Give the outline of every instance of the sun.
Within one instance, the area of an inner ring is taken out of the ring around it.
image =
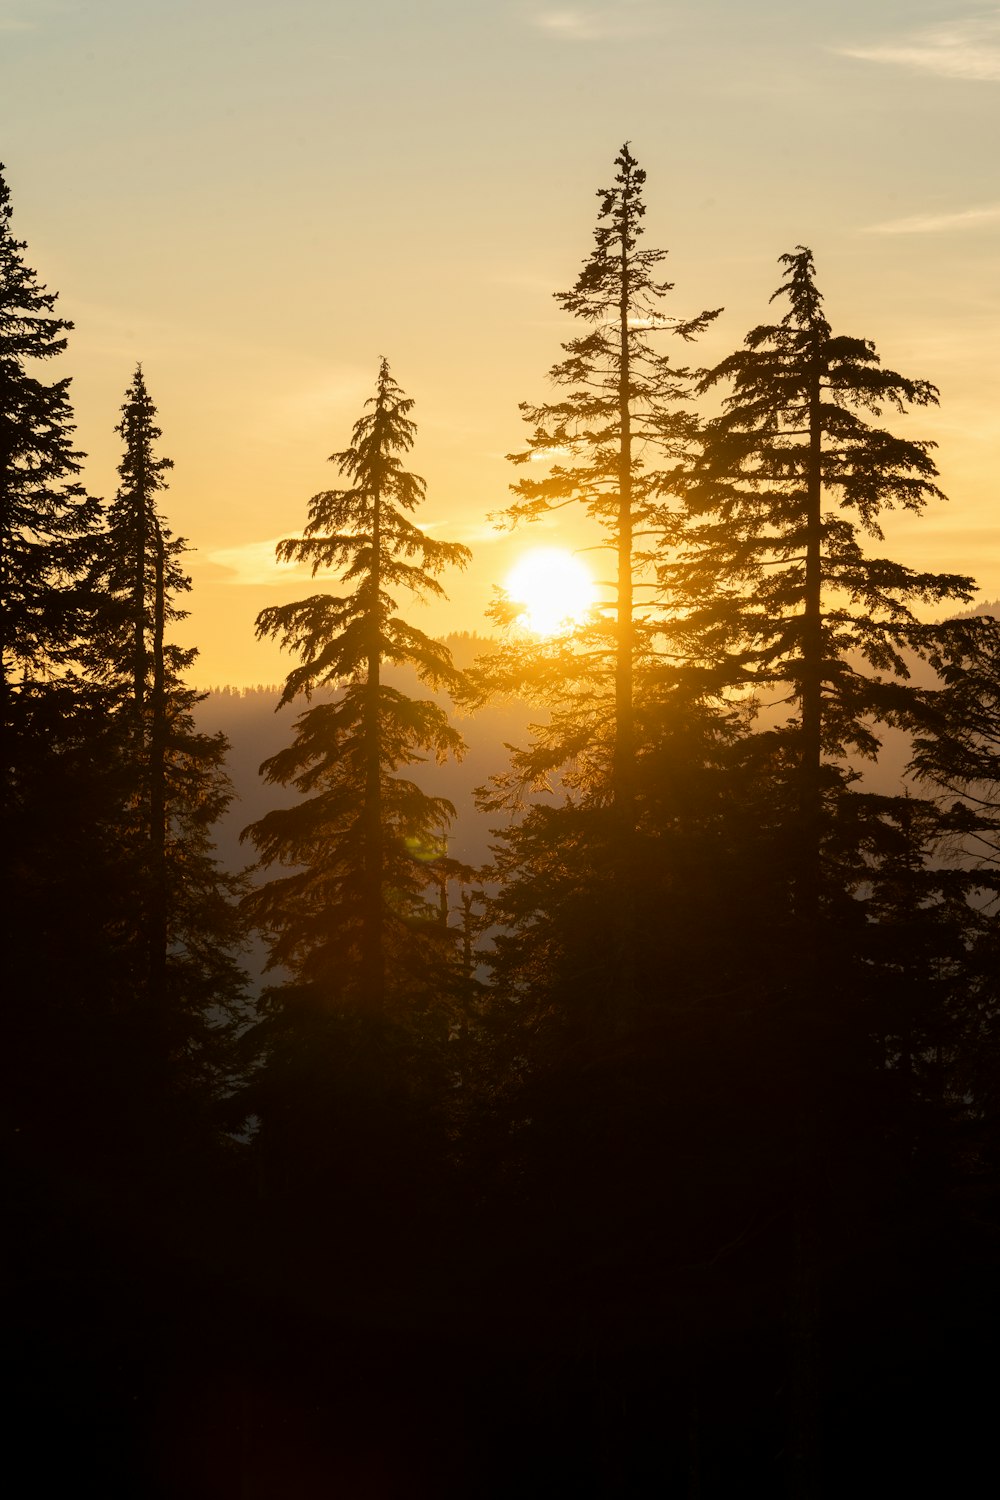
[[[570,552],[554,548],[535,549],[521,558],[508,575],[505,584],[505,591],[512,603],[523,605],[523,612],[518,616],[517,623],[533,633],[544,636],[556,634],[582,621],[596,602],[596,585],[586,566]]]

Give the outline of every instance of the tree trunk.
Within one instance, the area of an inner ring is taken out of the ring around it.
[[[820,813],[820,793],[823,657],[822,624],[822,545],[821,386],[820,355],[818,349],[814,357],[809,392],[809,445],[807,483],[806,564],[802,652],[801,749],[799,800],[800,834],[797,916],[811,947],[815,942],[819,895]]]
[[[634,828],[635,810],[633,671],[634,644],[632,555],[633,543],[630,383],[630,353],[628,335],[630,288],[628,249],[623,228],[621,248],[619,413],[619,448],[618,469],[619,491],[617,522],[617,628],[615,674],[615,729],[613,775],[613,788],[618,826],[628,836]]]
[[[167,950],[166,811],[166,745],[167,735],[164,647],[165,620],[165,547],[159,526],[154,523],[155,577],[153,647],[154,667],[149,763],[149,822],[150,900],[148,930],[150,1001],[159,1024],[164,1024]]]
[[[620,330],[618,500],[617,529],[617,626],[615,672],[615,722],[612,779],[615,855],[618,876],[615,900],[615,916],[619,999],[630,1000],[635,990],[635,909],[634,868],[635,798],[635,744],[633,687],[634,647],[633,594],[633,508],[631,434],[631,378],[628,322],[631,290],[628,245],[628,218],[624,211],[620,245],[621,285],[619,316]]]
[[[376,490],[373,502],[373,561],[371,581],[372,595],[369,619],[369,643],[365,697],[365,735],[366,757],[364,822],[364,870],[361,971],[363,995],[366,1006],[376,1015],[384,1009],[385,974],[383,944],[382,867],[383,863],[379,713],[380,684],[379,594],[380,590],[381,502],[380,492]]]
[[[139,444],[140,451],[137,457],[137,471],[133,478],[133,494],[137,497],[132,606],[133,610],[133,696],[137,733],[141,736],[146,693],[147,659],[145,635],[147,617],[146,584],[146,561],[149,544],[148,481],[143,453],[145,439],[142,435]],[[158,525],[154,522],[154,543],[157,549],[158,566],[162,566],[160,555],[162,540]]]
[[[792,1020],[798,1032],[796,1150],[793,1184],[788,1390],[788,1479],[790,1500],[818,1500],[821,1495],[819,1300],[817,1207],[815,1197],[819,1150],[815,1100],[808,1085],[817,1062],[815,1017],[822,1004],[823,975],[819,952],[823,647],[822,626],[822,476],[821,349],[814,350],[808,397],[809,435],[807,486],[805,600],[803,626],[798,868],[796,874],[796,916],[800,942],[799,970],[801,986],[797,1016]]]

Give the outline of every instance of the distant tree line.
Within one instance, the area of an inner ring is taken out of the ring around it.
[[[518,526],[581,506],[611,564],[607,599],[582,622],[542,641],[514,628],[517,603],[497,596],[498,647],[467,670],[404,616],[401,599],[442,594],[441,574],[470,555],[418,526],[425,483],[403,465],[417,435],[410,401],[381,360],[372,397],[333,462],[341,483],[312,497],[303,533],[277,549],[339,587],[262,611],[256,626],[295,658],[277,706],[300,705],[289,743],[260,768],[289,797],[246,829],[257,862],[239,878],[220,867],[211,830],[230,799],[224,737],[196,730],[190,652],[169,639],[190,581],[162,508],[170,467],[141,367],[124,393],[118,492],[105,504],[83,489],[67,381],[40,378],[71,330],[11,236],[9,195],[0,175],[0,612],[6,1016],[5,1135],[19,1236],[24,1411],[43,1428],[70,1424],[74,1471],[98,1470],[107,1494],[562,1494],[823,1497],[954,1485],[986,1449],[998,1307],[1000,623],[968,612],[972,578],[913,570],[881,554],[885,514],[941,502],[931,444],[881,423],[938,401],[935,386],[885,369],[871,341],[833,332],[807,248],[782,255],[776,314],[712,369],[694,367],[685,353],[721,310],[673,316],[660,251],[643,247],[645,173],[624,145],[577,282],[556,300],[580,325],[549,374],[554,399],[522,407],[530,431],[504,524]],[[502,753],[479,804],[499,817],[492,865],[473,870],[448,855],[452,804],[421,790],[409,773],[423,759],[462,756],[461,732],[441,704],[402,692],[400,666],[468,712],[506,694],[538,705],[531,739]],[[887,734],[906,737],[909,773],[897,794],[871,788]],[[271,982],[251,1000],[238,957],[249,932],[267,941]],[[94,1436],[110,1421],[126,1434],[112,1459]]]

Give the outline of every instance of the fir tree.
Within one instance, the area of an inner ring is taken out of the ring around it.
[[[235,903],[241,883],[221,871],[215,857],[211,831],[232,797],[224,762],[229,747],[223,735],[198,732],[192,710],[204,698],[183,681],[199,653],[168,640],[169,625],[186,617],[176,600],[192,586],[182,564],[186,542],[172,535],[158,507],[172,461],[156,452],[161,433],[141,368],[137,367],[116,429],[123,443],[119,485],[91,568],[91,587],[103,603],[87,664],[109,699],[109,748],[118,766],[120,804],[117,825],[121,911],[108,913],[119,932],[123,982],[134,996],[146,996],[146,1037],[167,1088],[200,1086],[205,1096],[220,1085],[225,1062],[219,1050],[225,1015],[237,1011],[244,979],[232,956],[242,930]]]
[[[398,614],[396,593],[441,595],[440,571],[468,561],[468,549],[428,537],[410,517],[424,497],[424,482],[402,466],[416,434],[411,405],[382,360],[373,397],[354,426],[350,445],[330,458],[347,483],[313,496],[303,536],[279,543],[278,557],[338,572],[347,589],[263,610],[257,634],[276,636],[300,658],[287,677],[280,705],[306,698],[291,743],[261,767],[267,780],[299,794],[296,803],[270,812],[247,829],[268,879],[248,897],[247,912],[270,940],[270,965],[286,975],[261,998],[259,1024],[246,1038],[256,1063],[242,1101],[260,1125],[254,1143],[260,1188],[286,1226],[274,1250],[293,1255],[298,1276],[311,1256],[322,1286],[329,1288],[332,1262],[353,1303],[372,1295],[383,1306],[388,1287],[401,1285],[400,1238],[423,1239],[416,1226],[433,1208],[440,1171],[450,1149],[449,1099],[457,1060],[448,1041],[463,983],[454,930],[442,922],[438,895],[444,832],[455,810],[446,799],[427,795],[401,771],[429,756],[460,755],[463,743],[439,703],[410,698],[386,677],[392,666],[410,666],[427,685],[456,689],[460,680],[448,650]]]
[[[20,1001],[9,1014],[5,1053],[10,1071],[5,1090],[13,1140],[30,1157],[58,1147],[67,1132],[59,1104],[79,1081],[80,995],[97,989],[105,958],[100,872],[107,852],[104,818],[112,800],[96,746],[104,724],[103,702],[82,683],[76,669],[92,623],[92,599],[83,584],[100,507],[78,481],[82,457],[73,444],[74,425],[67,378],[46,383],[40,371],[64,351],[71,323],[55,314],[56,294],[47,291],[24,261],[25,243],[12,235],[10,193],[0,167],[0,750],[3,760],[0,788],[5,984]],[[37,1087],[41,1076],[49,1077],[50,1088]]]
[[[695,658],[724,660],[723,673],[742,693],[786,695],[792,712],[767,730],[771,744],[783,746],[797,853],[792,861],[800,922],[815,925],[823,895],[823,859],[836,859],[835,816],[855,775],[845,767],[848,754],[874,760],[881,746],[880,727],[918,728],[933,700],[909,682],[915,658],[932,658],[955,631],[921,623],[914,607],[969,599],[974,586],[969,577],[916,571],[885,557],[865,555],[864,538],[882,542],[881,517],[895,507],[920,512],[931,500],[941,500],[930,442],[902,437],[866,418],[938,401],[935,387],[883,368],[870,341],[832,333],[817,289],[811,252],[802,248],[781,258],[787,274],[774,297],[788,300],[781,322],[752,329],[743,346],[703,378],[702,389],[732,383],[721,414],[706,426],[703,453],[689,479],[689,501],[702,523],[691,533],[687,560],[662,570],[675,602],[688,611],[688,648]]]
[[[141,743],[157,667],[157,599],[162,592],[164,603],[164,623],[187,617],[173,602],[177,594],[188,592],[191,586],[178,561],[186,546],[166,533],[157,510],[157,495],[166,489],[172,459],[156,455],[155,447],[162,435],[140,365],[137,369],[123,403],[121,420],[116,429],[123,442],[123,454],[118,469],[120,485],[106,517],[109,544],[106,575],[102,581],[118,606],[114,637],[105,641],[107,664],[117,680],[119,697],[126,678],[130,675],[136,727]],[[163,588],[158,591],[156,577],[162,554]],[[189,652],[186,660],[176,662],[175,669],[189,666],[194,656]]]
[[[279,860],[294,871],[265,885],[251,898],[252,915],[272,937],[272,959],[333,1006],[349,1005],[375,1014],[399,1006],[420,975],[430,910],[423,893],[430,880],[422,861],[433,857],[454,810],[446,800],[429,796],[396,772],[429,753],[439,758],[462,752],[462,741],[440,706],[412,699],[382,679],[385,664],[411,665],[428,685],[455,687],[459,680],[447,649],[401,618],[391,591],[402,588],[420,597],[444,592],[436,576],[448,565],[465,566],[469,549],[430,538],[409,517],[424,497],[424,480],[402,468],[401,456],[413,445],[412,401],[403,395],[383,359],[370,409],[354,425],[351,446],[330,458],[349,485],[313,496],[304,535],[279,544],[280,560],[309,562],[313,572],[336,568],[353,590],[344,596],[323,594],[263,611],[257,619],[258,636],[274,635],[301,658],[287,678],[281,704],[331,688],[335,694],[305,710],[297,722],[294,742],[262,767],[268,780],[304,794],[298,805],[271,813],[247,830],[266,865]]]
[[[665,251],[642,247],[645,176],[626,143],[616,159],[616,184],[601,191],[593,246],[572,289],[555,299],[588,329],[564,344],[565,357],[549,374],[565,394],[549,404],[521,407],[533,430],[527,449],[512,458],[520,467],[548,460],[547,473],[520,478],[506,518],[515,525],[576,504],[591,518],[596,545],[614,560],[609,599],[579,626],[544,643],[511,642],[486,663],[481,678],[488,689],[525,692],[550,711],[529,746],[513,752],[510,772],[495,778],[485,806],[517,812],[522,819],[497,849],[501,888],[493,915],[504,930],[497,952],[497,981],[518,987],[518,974],[546,972],[552,983],[544,1003],[565,1021],[575,1013],[600,1049],[586,1005],[618,1013],[659,1000],[667,978],[659,947],[638,940],[647,929],[660,931],[665,945],[694,931],[664,932],[663,913],[678,913],[676,880],[711,796],[704,775],[730,732],[696,682],[683,674],[662,633],[668,617],[656,608],[651,560],[678,527],[677,507],[669,495],[674,471],[691,452],[698,424],[690,408],[694,373],[658,346],[663,339],[692,340],[717,316],[709,311],[685,321],[664,312],[672,285],[658,277]],[[670,980],[684,984],[683,942],[673,946]],[[678,835],[688,843],[686,855],[666,845]],[[541,805],[554,791],[558,805]]]
[[[903,1184],[920,1179],[918,1143],[896,1110],[907,1092],[912,1123],[916,1075],[968,1007],[983,1017],[982,956],[996,941],[985,905],[998,892],[997,871],[948,860],[957,838],[996,835],[993,811],[935,795],[950,773],[968,789],[983,767],[961,725],[959,703],[969,709],[972,663],[995,679],[997,639],[993,621],[924,624],[916,609],[969,598],[974,584],[967,577],[917,571],[866,550],[866,541],[882,542],[884,513],[942,500],[930,442],[900,436],[880,423],[882,413],[937,403],[936,387],[883,368],[871,341],[834,333],[826,317],[809,250],[782,256],[784,317],[751,330],[741,348],[705,376],[701,389],[729,385],[722,412],[705,427],[703,454],[686,480],[693,516],[683,559],[660,570],[678,612],[687,614],[687,650],[745,704],[751,717],[741,761],[763,793],[755,842],[769,873],[770,913],[745,891],[757,918],[755,946],[769,957],[737,985],[740,1011],[754,1017],[756,1063],[772,1096],[746,1115],[745,1138],[771,1141],[759,1155],[790,1236],[785,1258],[789,1301],[788,1456],[791,1494],[812,1497],[821,1489],[820,1393],[833,1336],[828,1311],[857,1255],[843,1228],[859,1235],[858,1202],[891,1204],[897,1225],[870,1208],[864,1228],[872,1244],[899,1234]],[[891,729],[910,736],[918,781],[894,795],[865,786],[860,766],[877,759]],[[876,1283],[891,1272],[873,1259],[864,1274]],[[786,1115],[786,1145],[774,1131],[775,1109]]]
[[[730,1226],[675,1211],[692,1203],[692,1145],[682,1163],[669,1143],[689,1127],[694,1059],[705,1056],[704,999],[716,989],[721,909],[718,874],[726,756],[740,720],[739,707],[717,709],[668,638],[669,612],[657,608],[652,560],[676,537],[681,521],[675,470],[693,459],[698,423],[691,409],[695,372],[669,358],[657,341],[692,338],[716,316],[708,311],[687,322],[664,315],[670,284],[658,278],[664,252],[642,247],[644,175],[627,145],[618,155],[616,185],[600,193],[595,244],[573,288],[556,299],[587,328],[568,342],[550,377],[563,391],[550,403],[522,408],[533,429],[527,449],[513,458],[522,470],[507,517],[515,525],[577,505],[589,519],[595,541],[614,559],[607,601],[583,624],[545,641],[509,640],[477,673],[480,690],[525,694],[550,712],[482,797],[485,808],[518,818],[499,829],[488,918],[495,932],[491,987],[477,1036],[495,1135],[484,1129],[512,1224],[531,1222],[531,1264],[520,1263],[535,1315],[569,1319],[575,1338],[606,1351],[612,1338],[604,1292],[611,1284],[624,1327],[644,1316],[651,1327],[663,1314],[664,1225],[677,1218],[671,1247],[681,1259],[714,1254]],[[501,600],[495,616],[511,621],[517,608]],[[516,1267],[524,1245],[513,1243],[507,1251]],[[697,1109],[710,1091],[699,1077]]]
[[[660,770],[653,771],[654,745],[664,752],[663,727],[685,725],[672,741],[677,753],[691,723],[701,722],[695,738],[712,739],[703,706],[661,653],[649,560],[677,523],[664,499],[672,471],[690,450],[698,425],[688,406],[694,375],[655,346],[664,335],[690,341],[716,317],[712,311],[688,320],[667,316],[662,306],[673,285],[657,278],[664,251],[642,247],[645,176],[626,143],[617,157],[615,186],[600,191],[593,249],[571,290],[555,295],[560,305],[588,327],[563,345],[565,358],[548,373],[565,394],[553,403],[521,406],[532,432],[527,449],[511,457],[518,466],[548,459],[547,473],[519,479],[506,518],[512,524],[539,519],[573,503],[582,507],[594,525],[595,543],[615,559],[609,601],[579,626],[544,643],[511,642],[485,663],[480,675],[482,691],[521,691],[549,708],[549,723],[538,726],[533,744],[513,753],[510,773],[496,777],[485,805],[522,813],[524,823],[505,840],[499,858],[505,876],[496,918],[509,930],[500,950],[517,968],[518,929],[536,946],[549,925],[552,857],[559,840],[559,811],[529,808],[523,793],[546,794],[556,785],[573,806],[566,809],[566,852],[589,840],[591,857],[568,873],[577,887],[591,876],[595,905],[613,925],[613,941],[602,950],[610,968],[603,993],[623,999],[639,993],[637,932],[642,928],[641,903],[658,899],[650,866],[651,806],[659,800]],[[577,941],[557,917],[550,936],[561,952]],[[513,619],[517,609],[501,600],[495,612],[500,621]],[[544,877],[529,851],[545,849]]]
[[[566,659],[578,644],[593,683],[607,672],[613,682],[613,701],[602,711],[610,730],[603,780],[625,830],[634,826],[637,742],[635,677],[652,650],[648,606],[638,602],[637,591],[652,586],[642,576],[663,527],[664,464],[672,466],[688,453],[698,426],[685,404],[691,396],[692,372],[653,347],[655,336],[665,333],[690,341],[718,315],[708,311],[688,321],[665,315],[661,303],[674,286],[655,275],[667,252],[642,247],[645,174],[625,144],[616,159],[616,186],[598,191],[600,206],[594,246],[571,291],[554,294],[559,305],[591,328],[563,345],[566,357],[549,372],[551,382],[566,389],[564,399],[541,405],[522,404],[522,414],[533,430],[527,449],[511,456],[515,465],[550,458],[549,471],[543,478],[524,477],[513,488],[517,498],[505,514],[510,523],[538,519],[574,502],[582,505],[615,560],[610,602],[598,626],[580,630],[577,642],[559,641],[560,661],[550,675],[529,666],[524,676],[551,690],[555,676],[574,678],[573,666]],[[594,730],[581,736],[582,715],[578,711],[575,726],[548,735],[547,759],[555,761],[561,737],[564,758],[591,739]]]
[[[87,628],[88,602],[80,586],[87,562],[86,544],[97,523],[98,503],[86,494],[78,479],[82,456],[72,445],[73,424],[68,377],[47,385],[35,372],[36,363],[45,363],[63,353],[72,324],[54,314],[56,294],[48,292],[22,258],[26,243],[12,237],[10,192],[0,166],[0,693],[4,723],[9,723],[15,696],[31,693],[63,675],[72,663],[75,645]]]

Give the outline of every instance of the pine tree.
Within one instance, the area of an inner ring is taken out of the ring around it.
[[[682,680],[662,653],[649,562],[677,523],[667,498],[673,470],[689,452],[698,426],[688,406],[694,374],[654,346],[661,335],[690,341],[718,315],[707,311],[688,321],[665,315],[662,302],[673,286],[656,275],[666,251],[642,248],[645,176],[626,143],[617,157],[615,186],[598,192],[600,206],[592,250],[571,290],[556,294],[557,303],[589,328],[563,345],[565,356],[548,374],[566,392],[560,401],[521,407],[532,429],[527,449],[511,457],[518,466],[549,460],[545,476],[520,478],[505,518],[512,524],[549,516],[568,504],[580,505],[594,524],[595,544],[615,559],[609,601],[578,627],[544,643],[510,642],[483,666],[482,691],[523,691],[550,710],[530,747],[513,752],[511,772],[496,778],[486,805],[522,813],[524,821],[505,842],[500,858],[505,877],[496,919],[511,931],[500,950],[516,969],[517,930],[529,922],[536,947],[548,922],[553,844],[559,842],[559,811],[529,808],[523,792],[548,793],[556,783],[567,800],[566,849],[578,848],[570,884],[586,884],[585,870],[597,878],[590,893],[615,930],[603,953],[610,967],[605,993],[623,1000],[642,989],[636,969],[642,900],[657,900],[649,864],[652,804],[662,801],[662,764],[654,770],[657,743],[662,761],[665,726],[677,752],[692,725],[700,724],[685,749],[704,749],[715,733],[696,690]],[[557,921],[550,934],[561,952],[578,940]],[[547,875],[536,878],[532,853],[544,849]],[[502,622],[517,613],[501,599],[495,613]],[[590,857],[579,867],[579,839],[590,840]]]
[[[278,558],[338,572],[347,589],[265,609],[257,619],[258,636],[276,636],[300,658],[288,675],[279,707],[305,697],[291,743],[260,768],[268,781],[296,792],[294,804],[270,812],[246,830],[268,879],[247,900],[248,914],[267,936],[277,981],[261,998],[259,1023],[246,1039],[255,1063],[242,1102],[259,1124],[253,1145],[260,1189],[281,1232],[271,1253],[293,1257],[297,1277],[314,1272],[324,1297],[331,1296],[331,1275],[354,1307],[371,1296],[384,1307],[388,1288],[402,1285],[401,1239],[409,1241],[404,1266],[419,1275],[418,1247],[429,1238],[418,1227],[432,1208],[451,1147],[450,1097],[457,1060],[448,1040],[462,996],[455,930],[442,923],[437,892],[443,835],[455,810],[447,799],[427,795],[401,771],[429,756],[460,755],[463,743],[439,703],[411,698],[390,680],[392,667],[411,667],[428,686],[456,689],[460,681],[449,651],[399,615],[395,593],[442,595],[438,575],[448,565],[465,566],[468,549],[431,538],[410,517],[425,495],[424,481],[402,466],[416,434],[411,405],[382,360],[373,397],[354,426],[350,445],[330,457],[346,483],[313,496],[303,535],[279,543]]]
[[[639,247],[646,208],[642,195],[646,177],[625,143],[616,159],[616,186],[598,191],[600,206],[594,246],[571,290],[554,295],[562,308],[591,327],[563,345],[566,357],[549,372],[550,381],[568,391],[562,400],[541,405],[522,404],[522,413],[533,429],[527,449],[510,457],[518,465],[549,458],[549,472],[542,479],[524,477],[513,487],[517,498],[505,514],[511,523],[542,518],[570,503],[580,503],[596,525],[602,546],[615,557],[611,601],[598,627],[581,630],[578,645],[590,662],[591,681],[609,666],[613,683],[606,783],[624,829],[635,825],[636,768],[635,678],[641,662],[650,656],[649,607],[638,602],[637,591],[651,586],[642,575],[664,527],[662,495],[667,483],[664,463],[673,466],[689,451],[697,426],[685,404],[691,396],[692,372],[654,348],[653,337],[666,332],[689,342],[717,316],[718,309],[685,321],[665,315],[660,304],[674,286],[655,277],[666,251]],[[565,734],[565,744],[580,745],[579,727]]]
[[[711,702],[701,672],[689,672],[670,638],[670,611],[658,608],[653,560],[676,539],[682,519],[676,471],[693,459],[698,423],[691,409],[695,372],[667,357],[656,341],[694,338],[716,315],[711,311],[685,322],[663,313],[670,285],[658,278],[664,251],[642,248],[645,177],[627,145],[618,153],[616,185],[600,193],[594,248],[560,305],[587,325],[549,375],[561,393],[552,403],[521,408],[533,430],[526,450],[513,458],[522,471],[507,518],[516,525],[576,505],[588,516],[594,540],[614,560],[607,601],[583,624],[544,642],[510,641],[481,666],[477,685],[484,691],[518,692],[541,704],[550,714],[483,796],[485,808],[518,818],[499,829],[488,919],[495,932],[491,987],[479,1033],[495,1132],[488,1155],[499,1159],[497,1190],[513,1224],[531,1222],[531,1265],[523,1263],[521,1284],[538,1316],[571,1319],[575,1337],[608,1351],[612,1300],[628,1339],[642,1319],[653,1328],[663,1314],[663,1242],[668,1222],[679,1260],[711,1256],[734,1230],[676,1208],[697,1205],[690,1107],[703,1110],[711,1089],[691,1063],[705,1058],[705,998],[718,984],[714,963],[723,917],[717,853],[726,801],[722,775],[742,711]],[[516,617],[516,604],[499,602],[497,620]],[[515,1236],[507,1250],[515,1267],[523,1250]],[[683,1160],[672,1144],[685,1132]]]
[[[141,744],[156,668],[158,630],[156,620],[159,593],[165,598],[164,621],[186,618],[172,603],[173,597],[190,589],[190,583],[178,562],[186,544],[165,534],[157,508],[156,496],[167,488],[166,476],[173,467],[172,459],[156,456],[155,445],[163,434],[155,421],[156,411],[147,389],[141,366],[137,367],[122,408],[122,418],[116,429],[123,442],[123,455],[118,468],[121,484],[105,518],[110,542],[105,585],[119,605],[114,639],[106,641],[108,663],[119,682],[119,696],[124,679],[130,672],[136,730]],[[164,571],[163,589],[157,590],[156,574],[162,552]],[[189,655],[179,666],[187,667],[193,658]]]
[[[946,857],[957,837],[989,834],[996,820],[990,810],[941,801],[931,780],[975,773],[976,757],[956,756],[958,688],[973,661],[997,661],[988,623],[924,624],[915,605],[941,606],[971,596],[971,578],[918,571],[866,551],[865,540],[883,541],[882,516],[896,507],[918,512],[941,496],[930,442],[899,436],[878,422],[883,413],[936,404],[936,388],[882,367],[872,342],[834,333],[823,310],[811,253],[802,247],[782,257],[784,317],[750,331],[742,347],[705,376],[701,389],[730,385],[721,414],[705,426],[703,453],[686,481],[694,522],[682,561],[660,569],[678,613],[687,612],[687,649],[749,708],[751,730],[742,746],[743,765],[764,793],[755,841],[770,872],[771,914],[746,893],[758,916],[756,946],[769,959],[739,985],[739,1009],[755,1016],[755,1060],[772,1096],[743,1122],[746,1139],[770,1139],[761,1191],[783,1192],[790,1321],[788,1464],[793,1495],[820,1493],[819,1405],[824,1353],[833,1343],[828,1306],[855,1252],[847,1235],[863,1232],[851,1208],[865,1197],[899,1207],[901,1182],[912,1176],[917,1143],[898,1115],[900,1069],[910,1077],[976,994],[989,923],[982,902],[998,891],[995,871],[957,866]],[[878,759],[887,731],[902,731],[922,753],[911,764],[925,779],[894,796],[865,787],[860,765]],[[898,1232],[871,1210],[863,1230],[874,1243]],[[785,1146],[773,1128],[777,1110],[786,1116]],[[889,1275],[877,1262],[864,1266],[869,1280]]]
[[[8,1013],[4,1052],[9,1073],[4,1090],[12,1140],[30,1159],[58,1146],[68,1133],[60,1111],[80,1060],[79,996],[97,983],[104,959],[100,881],[94,877],[105,856],[103,814],[112,803],[96,746],[104,721],[103,703],[78,676],[78,663],[92,626],[93,601],[84,584],[100,507],[78,481],[83,456],[73,445],[74,424],[67,377],[47,384],[40,369],[63,353],[71,323],[55,315],[56,294],[47,291],[24,261],[25,243],[12,235],[10,193],[0,167],[0,753],[0,832],[5,988],[18,1000]]]
[[[118,492],[106,511],[106,527],[93,559],[90,586],[102,603],[98,628],[86,658],[93,680],[101,684],[110,706],[107,750],[119,766],[118,897],[123,909],[107,913],[119,939],[122,984],[135,1000],[145,996],[146,1036],[153,1065],[166,1089],[199,1088],[205,1099],[221,1084],[225,1062],[219,1047],[225,1015],[238,1009],[244,980],[232,954],[242,935],[236,904],[241,883],[221,871],[215,857],[211,830],[232,798],[224,762],[229,747],[223,735],[198,732],[192,710],[204,697],[183,682],[197,655],[197,648],[181,648],[167,639],[170,624],[187,617],[176,601],[192,587],[182,563],[186,542],[170,533],[158,506],[173,461],[156,453],[161,432],[140,366],[125,394],[118,431],[123,443]]]
[[[788,818],[795,830],[795,890],[799,923],[814,928],[824,897],[824,861],[836,860],[833,830],[854,774],[846,769],[846,756],[876,758],[885,726],[917,729],[933,700],[909,683],[913,662],[938,652],[949,631],[920,622],[913,604],[937,605],[970,598],[974,583],[968,577],[915,571],[887,558],[866,556],[862,539],[882,540],[881,516],[896,507],[919,512],[932,500],[941,500],[930,442],[899,436],[865,417],[937,403],[935,387],[882,368],[870,341],[834,334],[822,308],[811,252],[802,248],[781,258],[787,275],[774,296],[789,301],[781,322],[752,329],[743,347],[706,375],[701,388],[732,382],[722,413],[706,426],[703,453],[688,482],[691,507],[704,520],[691,535],[687,560],[662,571],[677,605],[688,610],[690,652],[726,662],[722,673],[742,692],[787,694],[792,713],[766,732],[787,766]],[[872,802],[876,822],[889,814]],[[856,847],[844,849],[848,861],[856,858]]]
[[[0,165],[0,700],[4,725],[10,724],[15,700],[36,693],[45,684],[59,679],[71,667],[75,645],[86,630],[89,607],[80,583],[86,568],[86,543],[97,523],[97,505],[77,480],[83,456],[72,446],[73,421],[67,377],[48,385],[34,374],[34,367],[63,353],[71,323],[54,315],[56,294],[48,292],[22,258],[26,243],[12,237],[10,194]]]
[[[354,425],[351,446],[330,457],[349,485],[313,496],[304,535],[279,544],[280,560],[309,562],[313,572],[336,568],[353,590],[344,596],[324,594],[262,611],[257,621],[258,636],[275,636],[301,657],[286,681],[281,704],[331,688],[335,692],[300,715],[293,744],[264,764],[270,782],[295,787],[305,800],[267,815],[248,830],[265,866],[278,860],[294,870],[256,891],[249,909],[272,939],[272,959],[332,1006],[354,1006],[374,1015],[405,1003],[409,988],[421,984],[431,910],[423,896],[429,881],[422,861],[433,856],[454,810],[446,800],[429,796],[396,772],[430,753],[439,759],[461,752],[462,742],[443,709],[429,701],[414,701],[382,678],[385,665],[411,665],[429,686],[458,686],[448,650],[400,617],[391,591],[401,587],[418,596],[443,594],[437,575],[448,565],[464,566],[470,555],[466,547],[429,538],[409,517],[424,497],[424,481],[403,468],[401,458],[413,445],[412,401],[403,395],[383,359],[370,409]]]

